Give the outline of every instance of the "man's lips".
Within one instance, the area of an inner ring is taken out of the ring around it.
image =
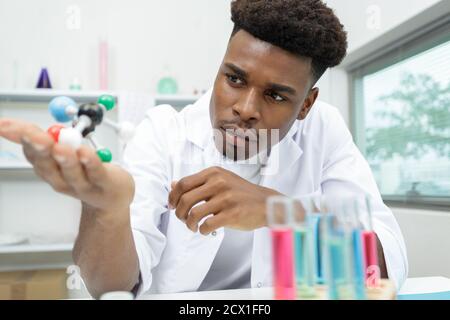
[[[258,136],[257,138],[256,130],[252,129],[247,129],[247,130],[237,127],[229,127],[225,126],[220,128],[220,129],[235,140],[242,140],[253,143],[258,141]]]

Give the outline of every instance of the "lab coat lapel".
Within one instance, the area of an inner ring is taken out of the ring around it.
[[[266,164],[262,171],[261,185],[278,191],[284,194],[288,194],[292,192],[292,174],[291,167],[296,164],[304,152],[299,145],[294,139],[299,129],[299,125],[296,121],[286,136],[275,146],[273,148]]]
[[[166,292],[196,291],[201,284],[211,266],[224,237],[224,229],[220,228],[213,234],[206,236],[202,235],[198,232],[194,233],[188,229],[185,225],[178,221],[175,223],[179,225],[177,238],[181,240],[177,245],[178,256],[176,266],[176,270],[173,271],[170,283],[166,283],[164,290]],[[217,162],[216,155],[213,151],[212,129],[209,117],[209,103],[211,95],[211,90],[195,103],[194,108],[190,108],[185,117],[186,138],[191,144],[188,148],[189,151],[181,161],[183,164],[180,168],[180,177],[194,174],[213,165]]]

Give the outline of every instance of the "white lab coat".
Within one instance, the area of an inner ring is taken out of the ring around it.
[[[210,267],[219,248],[224,235],[223,228],[207,236],[191,232],[166,205],[171,182],[198,172],[215,164],[211,156],[212,140],[212,130],[209,114],[210,91],[193,105],[186,107],[180,114],[167,105],[152,108],[138,128],[136,134],[124,152],[124,166],[135,179],[136,193],[131,208],[131,223],[140,266],[141,282],[139,293],[169,293],[195,291],[199,288]],[[268,173],[272,167],[278,173],[264,175],[260,184],[289,196],[302,196],[312,194],[341,195],[370,193],[376,201],[373,215],[374,227],[383,247],[389,276],[399,289],[405,279],[408,271],[408,266],[405,245],[400,229],[391,211],[383,204],[369,166],[354,144],[351,135],[337,109],[318,100],[305,120],[296,121],[286,137],[276,146],[279,156],[277,161],[271,161],[272,154],[267,165]],[[251,287],[272,286],[271,240],[268,228],[264,227],[254,231],[251,280]]]

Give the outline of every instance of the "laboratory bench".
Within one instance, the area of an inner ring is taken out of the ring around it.
[[[271,300],[273,297],[273,288],[269,287],[264,288],[254,288],[248,289],[226,290],[191,292],[168,294],[153,294],[140,296],[140,299],[145,300]],[[424,298],[430,298],[450,300],[450,279],[443,277],[422,277],[418,278],[408,278],[398,293],[398,299],[406,300],[410,298],[415,299]]]

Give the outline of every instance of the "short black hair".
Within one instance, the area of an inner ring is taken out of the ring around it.
[[[231,4],[231,19],[234,23],[232,36],[242,29],[259,39],[272,44],[294,54],[312,59],[312,70],[314,83],[320,78],[327,69],[340,64],[346,55],[347,49],[347,33],[332,9],[320,0],[234,0]]]

